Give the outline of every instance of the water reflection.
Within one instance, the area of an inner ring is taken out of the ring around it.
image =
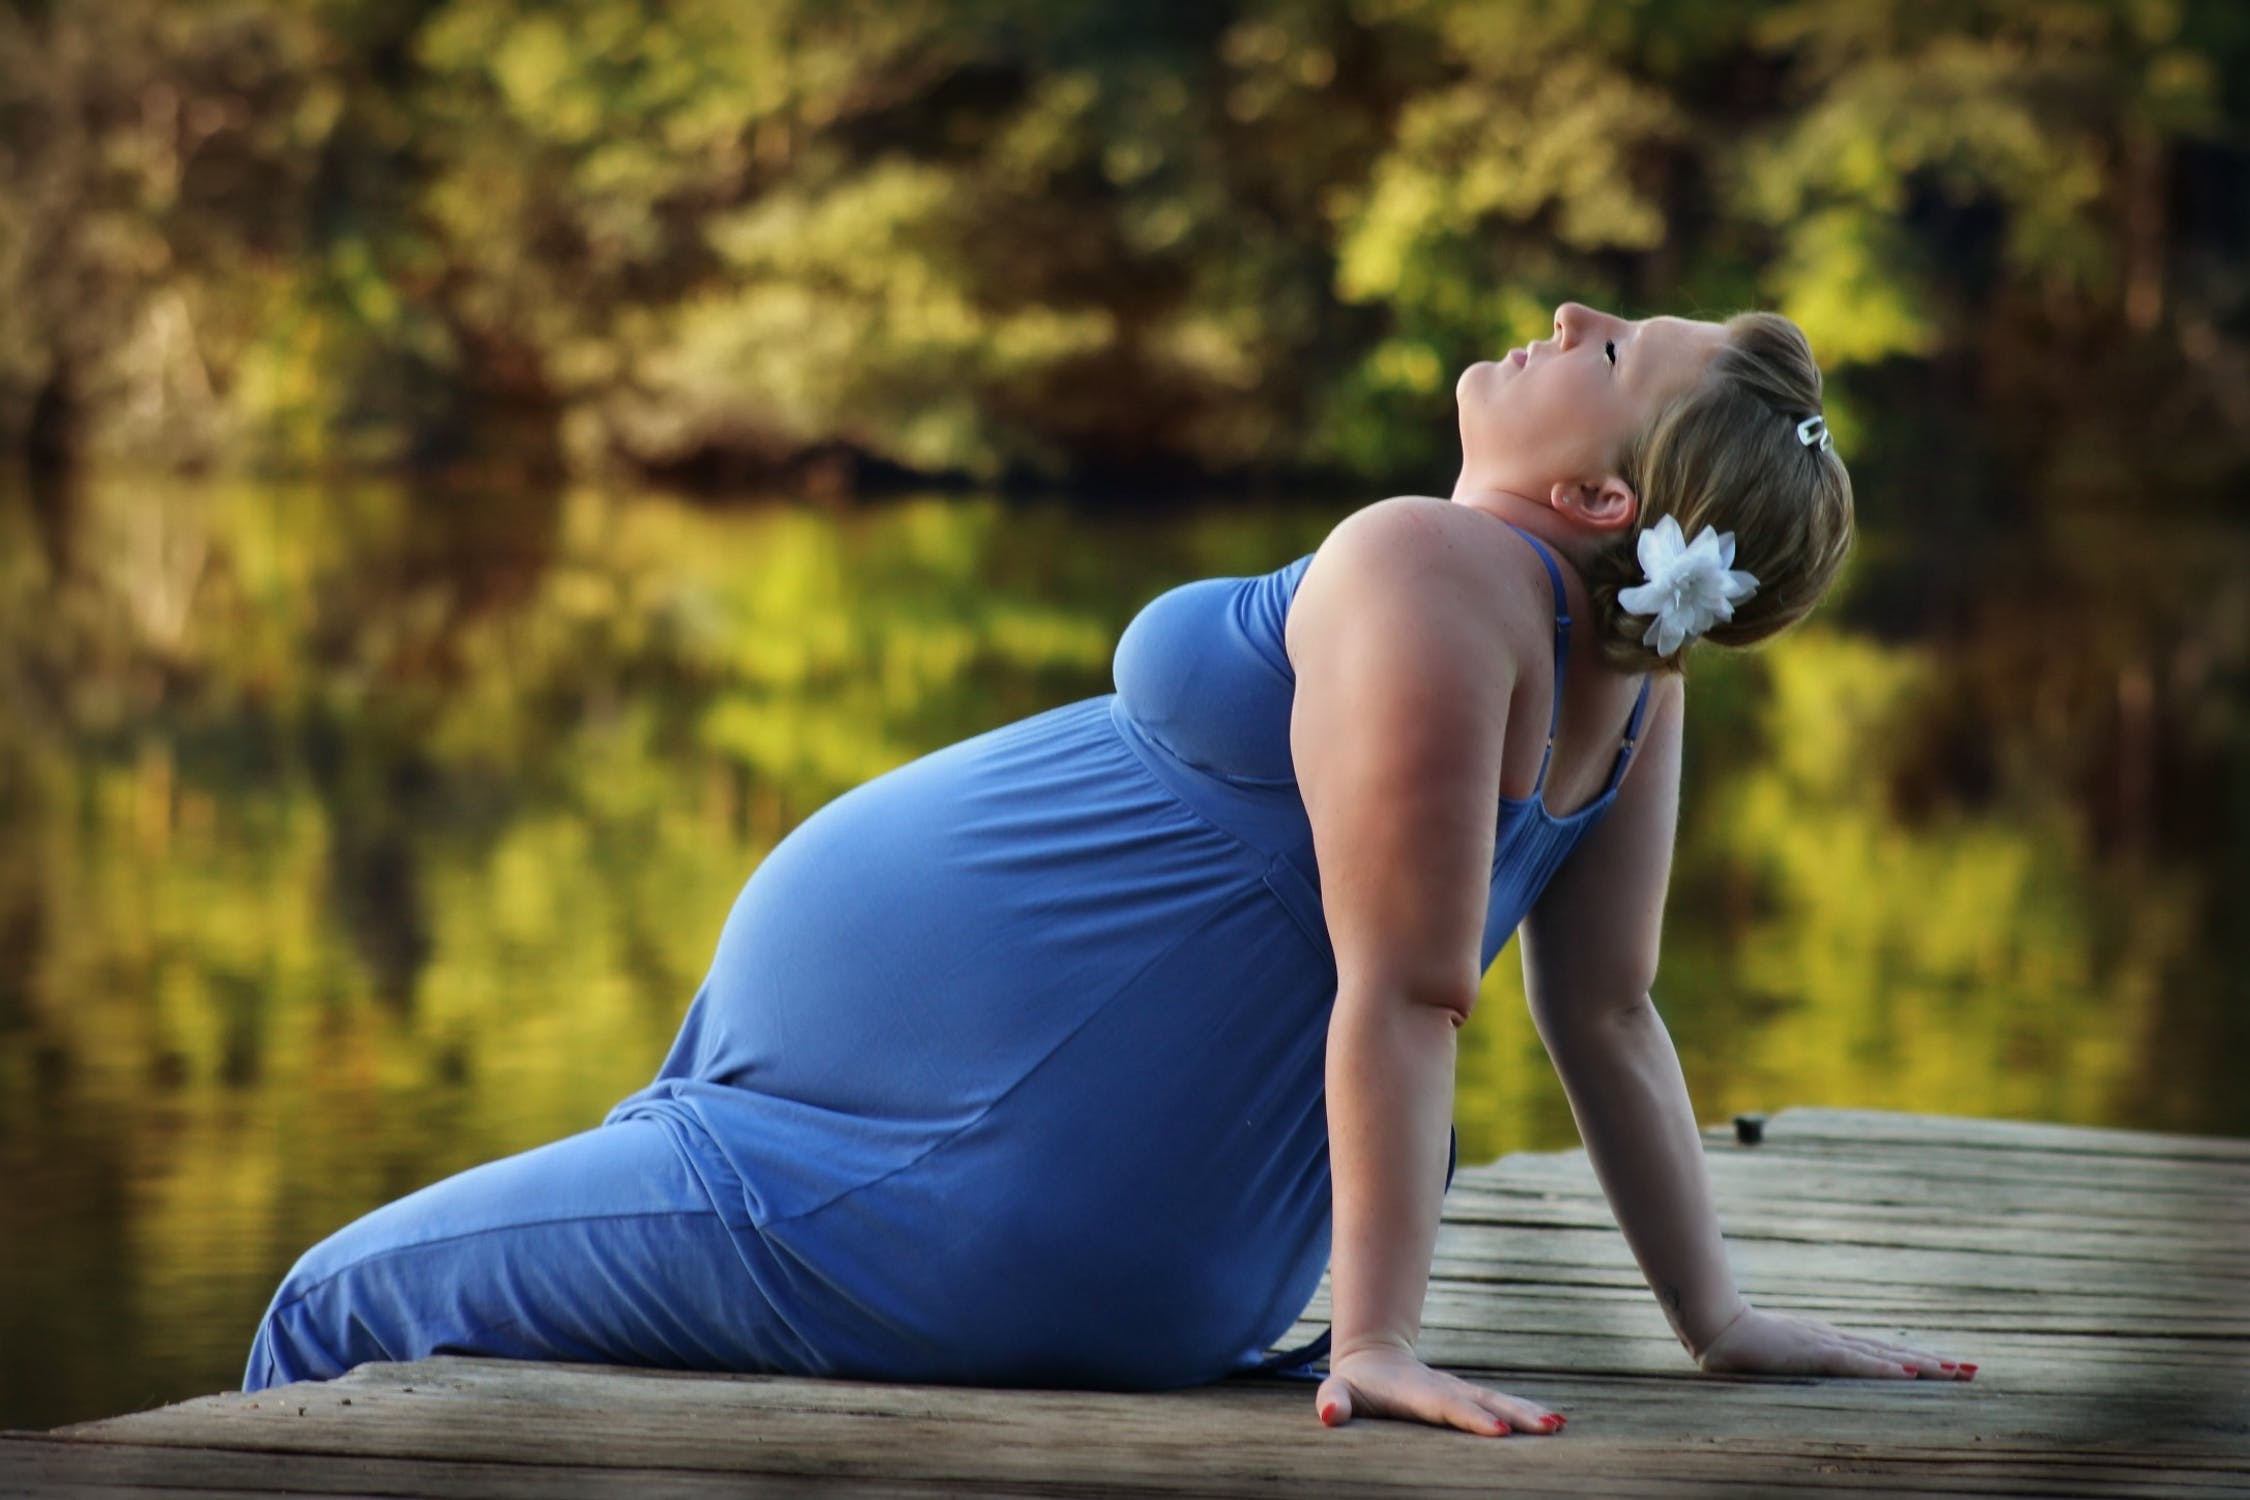
[[[0,498],[0,1247],[0,1425],[46,1425],[231,1386],[261,1303],[296,1252],[357,1213],[449,1171],[589,1125],[656,1066],[743,876],[790,826],[842,790],[924,750],[1107,686],[1108,652],[1136,605],[1184,577],[1263,570],[1312,548],[1341,510],[1240,507],[1094,520],[1062,508],[932,496],[841,515],[778,504],[729,511],[602,491],[429,495],[375,482],[334,487],[112,481]],[[2228,1070],[2242,1054],[2241,939],[2219,910],[2246,865],[2245,633],[2182,605],[2180,583],[2250,601],[2240,536],[2185,537],[2162,568],[2112,545],[2080,571],[2106,632],[1914,631],[1880,615],[1899,547],[1872,537],[1854,584],[1868,599],[1759,653],[1698,668],[1661,1000],[1705,1114],[1823,1101],[2242,1133],[2250,1113]],[[1568,1112],[1524,1017],[1512,953],[1496,968],[1464,1041],[1459,1107],[1466,1160],[1572,1139]]]

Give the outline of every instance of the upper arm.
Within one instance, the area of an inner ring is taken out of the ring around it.
[[[1612,805],[1552,878],[1520,929],[1526,993],[1544,1031],[1552,1024],[1643,1002],[1655,980],[1678,813],[1685,683],[1678,674],[1666,674],[1654,686],[1641,746]]]
[[[1290,739],[1299,786],[1312,826],[1323,904],[1337,960],[1340,993],[1395,993],[1446,1004],[1467,1015],[1476,994],[1493,856],[1501,754],[1514,678],[1506,590],[1497,586],[1488,521],[1440,500],[1392,500],[1356,512],[1329,535],[1300,584],[1289,619],[1289,644],[1297,675]]]

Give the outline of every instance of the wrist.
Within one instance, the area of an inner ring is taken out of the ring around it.
[[[1700,1361],[1719,1340],[1751,1311],[1751,1306],[1746,1299],[1736,1296],[1734,1306],[1724,1319],[1699,1338],[1683,1330],[1683,1341],[1694,1359]]]
[[[1359,1354],[1376,1353],[1402,1354],[1417,1359],[1412,1338],[1394,1333],[1367,1333],[1336,1340],[1332,1343],[1330,1358],[1331,1369],[1339,1361]]]

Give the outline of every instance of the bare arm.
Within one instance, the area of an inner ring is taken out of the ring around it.
[[[1674,1048],[1651,998],[1677,817],[1684,685],[1679,677],[1666,677],[1655,687],[1641,745],[1616,801],[1550,883],[1520,932],[1531,1013],[1568,1096],[1591,1161],[1626,1239],[1674,1329],[1691,1354],[1699,1356],[1742,1308],[1713,1207],[1698,1129]]]
[[[1290,646],[1297,673],[1291,749],[1312,827],[1339,982],[1328,1038],[1326,1085],[1334,1214],[1331,1273],[1334,1312],[1331,1375],[1316,1398],[1324,1413],[1406,1416],[1476,1431],[1544,1430],[1545,1410],[1426,1369],[1414,1354],[1440,1210],[1452,1098],[1456,1030],[1474,1006],[1497,817],[1500,756],[1514,680],[1508,620],[1523,605],[1500,587],[1509,535],[1490,518],[1435,500],[1390,500],[1356,514],[1336,529],[1304,578],[1290,616]]]
[[[1594,1169],[1636,1260],[1683,1345],[1708,1370],[1857,1376],[1965,1378],[1975,1370],[1910,1347],[1845,1334],[1823,1323],[1755,1309],[1740,1296],[1725,1252],[1699,1133],[1675,1049],[1651,998],[1677,818],[1685,687],[1681,678],[1660,678],[1639,756],[1611,809],[1551,881],[1521,930],[1523,962],[1532,1015],[1563,1083]]]

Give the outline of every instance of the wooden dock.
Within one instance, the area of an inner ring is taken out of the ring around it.
[[[2250,1142],[1864,1112],[1792,1110],[1771,1118],[1756,1146],[1714,1130],[1707,1149],[1738,1273],[1754,1299],[1978,1363],[1973,1383],[1724,1378],[1699,1375],[1678,1349],[1628,1257],[1582,1153],[1518,1155],[1459,1174],[1446,1206],[1421,1350],[1432,1362],[1541,1401],[1572,1417],[1566,1436],[1496,1439],[1364,1417],[1334,1431],[1317,1423],[1310,1383],[1253,1378],[1158,1396],[982,1390],[746,1376],[687,1375],[451,1358],[365,1367],[338,1381],[224,1395],[42,1433],[0,1433],[0,1495],[207,1493],[422,1496],[1057,1495],[1510,1495],[1781,1494],[2250,1496]],[[1325,1324],[1325,1284],[1291,1343]]]

